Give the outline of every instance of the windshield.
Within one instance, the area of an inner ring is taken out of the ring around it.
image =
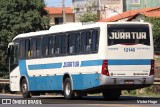
[[[108,46],[119,44],[126,45],[132,45],[141,44],[150,46],[149,28],[150,27],[146,24],[136,24],[130,25],[126,24],[128,25],[124,24],[125,25],[119,24],[121,25],[115,24],[109,24],[108,27]]]

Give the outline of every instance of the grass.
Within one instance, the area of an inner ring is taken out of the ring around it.
[[[153,90],[155,86],[152,86],[144,88],[140,89],[134,90],[129,91],[125,90],[122,91],[122,96],[130,96],[143,97],[155,97],[160,98],[160,92],[157,92],[157,90],[155,91],[151,91],[149,90]]]

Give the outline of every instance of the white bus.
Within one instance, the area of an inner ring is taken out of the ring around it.
[[[154,78],[154,59],[153,38],[151,25],[149,23],[135,22],[116,22],[106,23],[98,22],[90,24],[76,23],[53,26],[49,30],[36,32],[27,33],[16,36],[13,40],[8,46],[9,55],[10,79],[10,87],[11,91],[21,91],[24,98],[28,98],[34,95],[40,95],[40,93],[49,92],[59,93],[63,93],[66,99],[72,99],[76,97],[80,97],[88,94],[97,93],[103,93],[104,98],[111,99],[119,99],[122,90],[129,90],[141,88],[149,86],[153,84]]]

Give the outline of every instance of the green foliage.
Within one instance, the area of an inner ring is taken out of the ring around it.
[[[136,90],[129,90],[129,92],[128,90],[129,94],[134,95],[136,95]]]
[[[159,95],[160,93],[160,86],[158,85],[152,85],[152,86],[145,88],[145,92],[147,93],[156,94],[154,95]]]
[[[157,17],[153,18],[147,17],[146,16],[145,21],[151,23],[153,26],[153,36],[154,38],[155,50],[159,50],[160,52],[160,18],[155,18]]]
[[[88,4],[86,8],[86,12],[82,15],[81,15],[79,19],[81,23],[82,22],[96,22],[98,20],[97,11],[93,12],[95,11],[92,11],[92,7],[93,9],[96,5],[96,2],[94,1],[88,1],[91,3]]]
[[[151,86],[146,88],[146,92],[149,93],[160,94],[160,85],[153,85]],[[155,76],[154,74],[155,78],[160,78],[160,72],[158,70],[160,69],[156,69],[155,72]]]
[[[6,61],[6,52],[8,43],[17,35],[21,33],[23,33],[35,31],[47,29],[49,28],[49,17],[48,13],[44,10],[45,5],[44,0],[0,0],[0,71],[6,70],[7,67],[5,62],[3,61]]]
[[[91,12],[85,12],[87,13],[83,13],[85,14],[81,16],[80,19],[81,22],[96,22],[98,19],[97,14],[95,14]]]

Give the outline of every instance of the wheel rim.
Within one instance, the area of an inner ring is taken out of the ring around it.
[[[23,83],[22,86],[22,92],[25,93],[27,92],[27,84]]]
[[[71,88],[69,83],[67,83],[65,88],[65,92],[67,96],[70,95]]]

